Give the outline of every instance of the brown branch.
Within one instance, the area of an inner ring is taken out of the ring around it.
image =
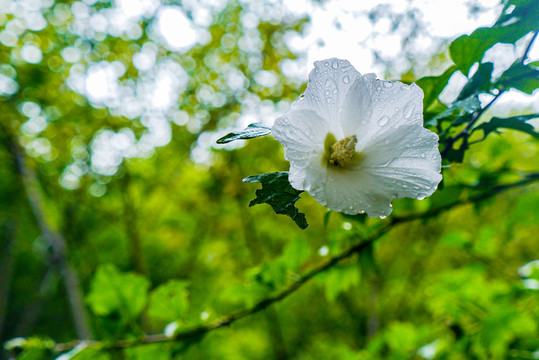
[[[288,297],[316,276],[330,269],[340,262],[368,248],[383,235],[393,228],[393,226],[421,219],[427,219],[458,206],[478,202],[510,189],[526,185],[539,180],[539,173],[528,174],[523,180],[512,183],[495,187],[484,193],[437,208],[418,214],[399,217],[394,217],[361,241],[308,271],[287,287],[281,291],[261,300],[253,306],[236,312],[210,323],[180,331],[170,337],[164,334],[157,334],[145,336],[137,339],[123,340],[111,342],[87,341],[75,341],[56,345],[54,350],[59,353],[67,351],[79,345],[90,347],[94,346],[104,349],[119,349],[148,344],[172,342],[199,338],[212,331],[230,325],[239,320],[257,313]]]
[[[74,324],[77,336],[83,339],[88,339],[93,338],[88,323],[86,310],[85,308],[77,274],[68,262],[66,258],[66,242],[62,235],[51,228],[45,216],[44,203],[36,174],[28,165],[24,151],[17,142],[14,135],[10,134],[7,128],[2,126],[7,144],[14,161],[15,167],[27,196],[28,201],[37,224],[42,236],[49,247],[51,252],[51,262],[58,270],[63,279],[68,297]]]

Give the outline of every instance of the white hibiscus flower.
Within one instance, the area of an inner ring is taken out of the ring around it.
[[[423,127],[422,103],[423,92],[416,84],[406,85],[400,82],[377,80],[374,74],[360,75],[347,60],[329,59],[316,62],[303,97],[292,103],[291,110],[275,121],[272,130],[273,135],[284,147],[286,159],[290,162],[289,181],[295,189],[306,191],[323,205],[331,209],[348,214],[366,213],[371,217],[385,217],[391,213],[391,201],[395,198],[407,197],[422,199],[432,194],[441,180],[441,158],[438,148],[438,136]]]

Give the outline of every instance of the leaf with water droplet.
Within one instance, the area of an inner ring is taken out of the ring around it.
[[[292,187],[288,179],[288,172],[276,172],[247,177],[242,181],[252,183],[259,182],[262,184],[262,188],[255,191],[257,197],[250,202],[249,206],[266,203],[270,205],[277,214],[281,214],[289,216],[301,229],[307,228],[308,224],[304,214],[299,212],[294,203],[299,200],[299,196],[303,191],[297,190]]]
[[[260,123],[252,123],[247,126],[244,130],[237,132],[232,132],[222,137],[216,141],[219,144],[223,144],[228,143],[232,141],[239,140],[244,140],[258,137],[267,135],[271,133],[271,128]]]

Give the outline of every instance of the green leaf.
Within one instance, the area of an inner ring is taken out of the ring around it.
[[[517,61],[508,69],[504,72],[500,78],[499,83],[503,86],[507,88],[514,88],[524,92],[531,95],[533,91],[539,87],[539,70],[535,69],[536,66],[533,64],[524,65],[518,61]]]
[[[142,276],[134,273],[121,273],[113,264],[104,264],[99,267],[90,285],[90,292],[87,298],[87,302],[94,313],[99,316],[107,316],[117,311],[123,318],[134,319],[139,316],[146,304],[147,300],[147,294],[150,284],[148,280]]]
[[[170,348],[169,344],[150,344],[146,345],[132,348],[127,348],[125,351],[125,360],[167,360],[171,359]]]
[[[110,360],[110,354],[98,348],[94,348],[78,349],[76,348],[68,353],[67,358],[71,360]],[[70,354],[73,357],[69,357]]]
[[[429,124],[433,125],[437,124],[439,120],[451,117],[452,115],[456,115],[461,117],[469,114],[473,113],[481,108],[480,103],[476,95],[473,95],[467,98],[453,102],[446,110],[439,114],[435,116],[430,120],[429,119]],[[460,123],[456,123],[455,126]]]
[[[464,158],[465,153],[466,151],[469,147],[467,143],[463,143],[458,149],[452,148],[447,151],[445,157],[445,159],[449,161],[450,162],[462,163]]]
[[[491,77],[494,66],[492,62],[488,62],[480,64],[476,72],[463,88],[458,97],[457,100],[462,100],[471,96],[481,91],[487,91],[490,87],[491,81]]]
[[[282,254],[281,258],[284,263],[288,269],[295,271],[299,269],[302,264],[307,260],[311,253],[311,249],[307,241],[303,238],[295,238],[287,244]]]
[[[452,59],[462,73],[467,75],[470,67],[476,62],[480,62],[485,52],[497,43],[514,43],[528,33],[537,30],[537,16],[539,16],[539,7],[536,0],[522,6],[518,6],[508,15],[502,14],[499,21],[493,27],[487,28],[485,27],[476,29],[472,34],[461,36],[452,42],[449,48]]]
[[[24,352],[16,359],[23,360],[44,360],[48,359],[48,352],[46,349],[30,348],[31,349],[24,350]]]
[[[150,304],[148,310],[148,315],[155,320],[166,323],[183,318],[189,305],[188,298],[188,282],[177,280],[171,280],[153,290],[150,297]]]
[[[450,77],[457,70],[457,66],[452,66],[442,74],[438,76],[432,76],[424,77],[416,81],[416,84],[422,89],[424,93],[424,97],[423,101],[424,109],[427,110],[431,105],[435,101],[446,86]]]
[[[494,132],[499,133],[498,129],[503,128],[517,130],[528,134],[532,136],[537,139],[539,138],[539,133],[535,131],[534,127],[530,124],[526,122],[533,119],[539,118],[539,114],[532,114],[528,115],[523,115],[506,118],[501,118],[495,117],[491,119],[487,122],[483,123],[476,127],[475,127],[473,131],[479,130],[483,131],[484,135],[483,139],[487,137],[490,133]]]
[[[254,138],[270,134],[271,132],[271,128],[266,126],[261,123],[252,123],[247,126],[244,130],[237,132],[232,132],[224,136],[217,140],[217,144],[223,144],[231,142],[237,140],[242,140]]]
[[[361,277],[360,267],[356,264],[343,266],[333,268],[321,276],[320,277],[325,286],[325,296],[329,302],[334,302],[337,298],[339,294],[349,290],[353,286],[359,284]]]
[[[274,173],[270,173],[254,176],[247,177],[242,181],[251,183],[260,182],[263,188],[255,191],[256,198],[249,203],[249,206],[266,203],[270,205],[277,214],[282,214],[291,217],[294,221],[301,229],[306,229],[308,225],[304,214],[300,212],[294,205],[296,201],[300,199],[299,195],[304,191],[297,190],[292,187],[288,180],[288,172],[278,172]]]

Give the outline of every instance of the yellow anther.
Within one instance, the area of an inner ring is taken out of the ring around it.
[[[343,167],[347,165],[356,153],[355,149],[357,142],[357,138],[354,134],[341,140],[335,143],[331,146],[330,153],[329,163],[336,166]]]

